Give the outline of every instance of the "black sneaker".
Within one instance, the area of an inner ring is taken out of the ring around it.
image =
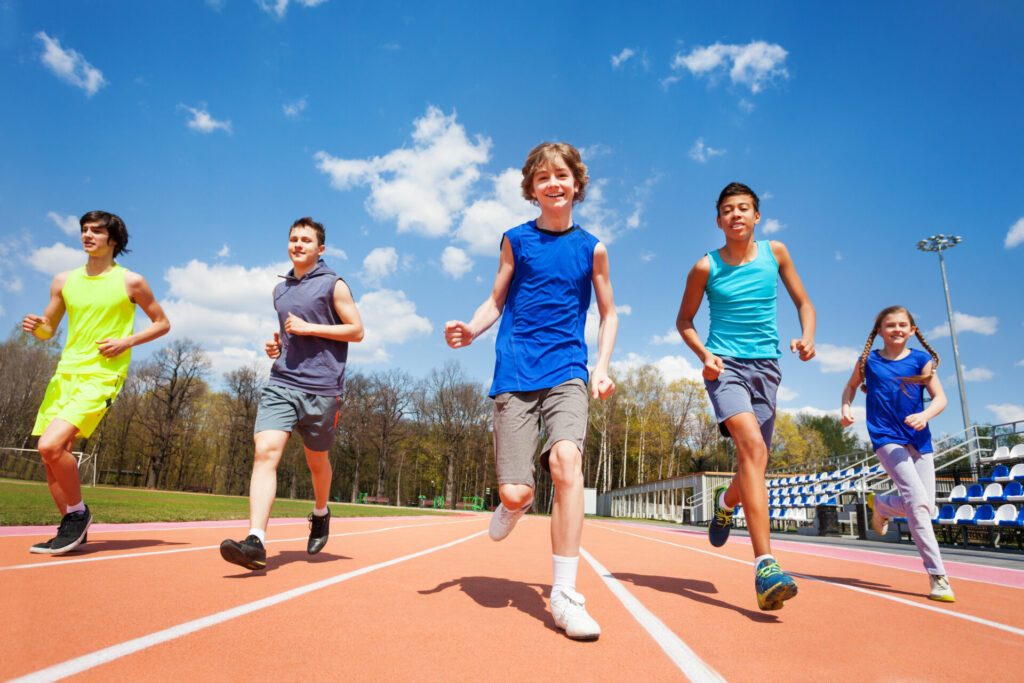
[[[30,553],[43,554],[51,554],[52,543],[56,540],[56,536],[46,541],[35,544],[30,548]],[[85,545],[88,540],[87,534],[86,534],[79,545]]]
[[[258,570],[266,568],[266,552],[263,544],[257,536],[250,535],[240,543],[229,539],[223,541],[220,546],[221,555],[227,561],[251,570]]]
[[[308,520],[310,524],[310,532],[307,547],[307,554],[314,555],[321,551],[328,541],[331,514],[329,508],[327,514],[323,516],[318,516],[312,513],[309,515]]]
[[[72,551],[84,542],[88,528],[92,521],[92,515],[87,505],[84,511],[67,513],[63,517],[56,536],[45,543],[36,545],[48,545],[50,549],[41,551],[54,556]]]

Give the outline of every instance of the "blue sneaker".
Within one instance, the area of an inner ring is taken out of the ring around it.
[[[759,608],[764,611],[780,610],[784,602],[796,596],[798,591],[795,581],[781,569],[777,562],[771,559],[766,559],[761,562],[756,569],[755,586]]]
[[[721,547],[727,542],[732,524],[732,519],[734,510],[727,510],[721,507],[719,503],[722,494],[728,487],[723,485],[714,489],[713,493],[714,507],[713,516],[709,526],[709,540],[712,546],[717,547]]]

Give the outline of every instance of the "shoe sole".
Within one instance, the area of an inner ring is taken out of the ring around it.
[[[794,583],[775,586],[764,594],[758,594],[757,598],[759,607],[762,611],[775,611],[783,608],[784,602],[796,596],[798,592],[798,586]]]
[[[67,545],[57,549],[51,549],[48,551],[40,551],[45,554],[56,555],[61,555],[72,551],[84,544],[89,526],[91,526],[92,521],[91,516],[81,536],[73,542]]]
[[[942,602],[951,603],[955,602],[955,596],[945,596],[929,595],[929,599],[935,601]]]
[[[569,635],[563,631],[568,639],[579,642],[590,642],[597,641],[601,634],[591,635],[575,636]]]
[[[721,547],[725,545],[728,540],[729,536],[729,531],[731,527],[726,529],[723,536],[719,539],[716,539],[712,534],[712,530],[709,526],[709,543],[714,547]]]
[[[325,546],[329,537],[321,537],[309,539],[307,546],[307,554],[314,555],[320,552]]]
[[[266,568],[266,560],[253,560],[247,557],[238,549],[231,545],[220,545],[220,552],[223,559],[230,563],[252,570],[259,570]]]

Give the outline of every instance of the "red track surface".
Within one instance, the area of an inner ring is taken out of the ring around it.
[[[787,541],[776,544],[776,554],[785,570],[799,574],[800,594],[778,613],[757,610],[749,545],[740,537],[716,550],[701,536],[664,528],[588,520],[583,547],[628,593],[625,604],[587,560],[581,560],[578,587],[604,631],[597,643],[573,643],[556,630],[547,608],[551,568],[547,519],[526,517],[510,538],[497,545],[486,538],[487,515],[440,518],[334,519],[330,544],[315,558],[305,555],[305,522],[271,526],[267,571],[251,573],[223,562],[216,547],[221,539],[245,533],[242,527],[94,528],[83,551],[57,558],[27,554],[27,546],[48,536],[0,536],[0,679],[39,673],[38,681],[72,675],[85,680],[395,680],[427,679],[656,680],[700,679],[808,681],[1018,680],[1024,640],[1024,572],[1003,569],[951,572],[958,602],[949,606],[928,601],[925,573],[880,561],[885,555]]]

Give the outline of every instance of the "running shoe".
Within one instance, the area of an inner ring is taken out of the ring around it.
[[[318,516],[312,513],[309,515],[308,520],[310,524],[310,532],[307,547],[307,554],[314,555],[321,551],[328,541],[331,514],[329,508],[327,514],[322,516]]]
[[[223,541],[220,546],[221,555],[228,562],[253,570],[258,570],[266,568],[266,552],[263,544],[257,536],[250,535],[240,543],[229,539]]]
[[[58,528],[57,535],[46,542],[34,545],[30,548],[30,552],[45,554],[58,555],[70,552],[85,542],[88,528],[92,521],[91,512],[87,505],[84,511],[68,513],[64,515]]]
[[[889,525],[889,519],[882,516],[877,510],[875,506],[875,494],[872,492],[868,492],[866,499],[867,508],[871,511],[871,527],[876,533],[883,536],[887,534]]]
[[[497,541],[501,541],[509,535],[519,520],[529,509],[532,505],[532,500],[518,509],[510,511],[501,502],[495,510],[492,516],[489,526],[489,534],[492,540]]]
[[[944,602],[955,602],[955,597],[946,575],[929,575],[930,581],[930,591],[929,598],[933,600]]]
[[[587,612],[585,606],[585,597],[573,590],[556,586],[552,591],[550,605],[556,626],[564,631],[567,637],[574,640],[588,641],[597,640],[601,632],[600,627],[597,623]]]
[[[755,587],[759,608],[765,611],[772,611],[781,609],[784,602],[796,596],[798,591],[795,581],[783,571],[774,559],[764,559],[757,567],[755,577]]]
[[[727,542],[732,525],[733,514],[734,510],[728,510],[720,505],[721,495],[728,487],[724,485],[715,488],[713,492],[714,509],[713,516],[708,528],[709,541],[713,547],[721,547]]]

